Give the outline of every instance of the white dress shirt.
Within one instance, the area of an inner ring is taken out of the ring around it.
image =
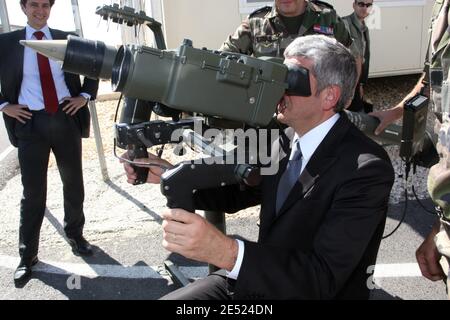
[[[45,109],[44,99],[43,97],[39,69],[37,58],[37,54],[32,48],[25,47],[24,50],[23,73],[23,77],[18,102],[19,104],[27,106],[31,110],[36,111]],[[50,66],[56,90],[59,103],[61,104],[66,97],[72,97],[64,79],[64,74],[59,63],[51,59],[49,59]],[[42,40],[53,40],[48,26],[46,26],[40,30],[36,30],[27,24],[26,29],[26,40],[37,40],[33,34],[37,31],[41,31],[45,34]],[[86,93],[81,93],[86,99],[90,100],[90,95]],[[5,103],[0,106],[0,110],[1,110],[10,103]]]
[[[316,127],[312,129],[301,137],[297,134],[295,134],[293,141],[299,140],[303,158],[302,159],[302,167],[300,173],[303,171],[314,153],[325,137],[341,116],[338,114],[336,114],[330,118]],[[227,272],[227,277],[236,280],[238,277],[242,264],[244,256],[245,246],[243,241],[235,239],[239,244],[238,254],[234,268],[231,272]]]

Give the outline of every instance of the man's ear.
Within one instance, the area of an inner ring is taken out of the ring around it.
[[[331,110],[335,108],[341,96],[341,91],[340,87],[336,86],[335,84],[324,89],[323,94],[324,110]]]

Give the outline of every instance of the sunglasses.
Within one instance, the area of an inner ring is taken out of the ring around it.
[[[364,7],[369,8],[374,4],[372,3],[367,3],[361,2],[357,2],[357,5],[362,8]]]

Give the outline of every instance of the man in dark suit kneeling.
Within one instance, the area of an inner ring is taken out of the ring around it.
[[[92,248],[83,236],[83,230],[85,219],[83,210],[84,194],[81,153],[82,149],[81,138],[89,135],[90,116],[87,104],[89,100],[95,99],[98,88],[98,81],[85,78],[82,86],[80,76],[63,72],[58,64],[35,52],[20,45],[19,40],[39,40],[66,39],[69,33],[49,28],[47,22],[55,0],[20,0],[21,8],[29,20],[25,29],[0,35],[0,79],[1,83],[0,102],[0,109],[3,113],[6,127],[12,145],[18,148],[18,154],[21,171],[23,188],[23,196],[21,201],[19,239],[19,252],[21,260],[14,274],[15,284],[22,284],[30,278],[32,266],[38,262],[38,250],[40,229],[46,208],[47,172],[50,150],[55,156],[64,187],[64,230],[74,253],[78,255],[92,255]]]
[[[163,213],[163,246],[168,250],[192,259],[218,266],[221,270],[167,295],[164,299],[368,299],[370,294],[367,284],[375,263],[385,223],[389,196],[394,180],[394,172],[389,158],[383,148],[368,138],[353,125],[342,111],[352,99],[357,79],[356,63],[351,53],[334,39],[316,35],[297,38],[285,50],[285,65],[309,72],[309,89],[288,90],[278,105],[278,121],[289,126],[286,132],[288,151],[279,146],[287,144],[282,141],[274,144],[271,152],[278,152],[279,169],[276,174],[264,176],[259,187],[227,186],[215,189],[199,190],[195,193],[195,209],[232,212],[261,203],[259,242],[242,241],[226,236],[200,216],[180,209],[173,209]],[[150,166],[149,183],[158,183],[162,170]],[[125,164],[128,181],[133,182],[137,177],[131,165]],[[150,162],[160,163],[164,160],[151,156]]]

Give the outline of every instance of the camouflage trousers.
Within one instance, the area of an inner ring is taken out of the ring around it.
[[[438,250],[442,255],[440,263],[444,271],[447,275],[447,293],[449,301],[450,299],[450,266],[449,268],[450,260],[450,226],[446,225],[445,226],[443,221],[441,224],[441,228],[440,232],[436,235],[434,239]]]

